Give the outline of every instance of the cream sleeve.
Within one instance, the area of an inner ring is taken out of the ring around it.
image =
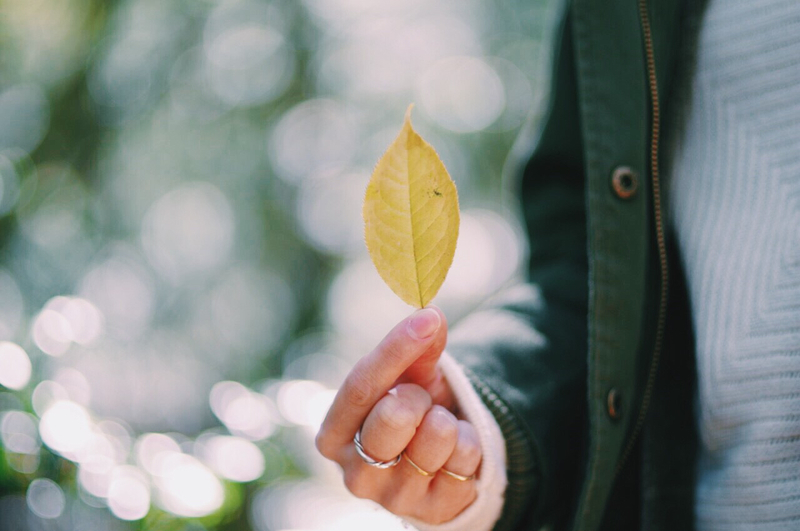
[[[490,531],[500,517],[503,507],[505,490],[507,483],[505,442],[498,423],[473,387],[463,370],[453,358],[445,351],[440,360],[440,367],[454,394],[464,418],[471,423],[477,431],[482,451],[482,460],[476,480],[477,496],[474,502],[452,520],[442,524],[433,525],[409,518],[404,519],[420,531]]]

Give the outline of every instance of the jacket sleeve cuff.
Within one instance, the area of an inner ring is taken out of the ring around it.
[[[522,419],[503,399],[498,393],[466,366],[461,367],[498,425],[503,437],[505,445],[507,486],[505,490],[503,512],[493,529],[495,531],[507,531],[519,529],[523,523],[530,523],[530,519],[537,515],[535,509],[539,504],[541,476],[540,456],[528,429]]]
[[[502,514],[507,483],[506,468],[506,450],[504,438],[499,425],[459,364],[445,351],[440,360],[440,367],[452,390],[462,414],[474,427],[478,435],[482,451],[482,459],[478,477],[476,481],[477,496],[474,502],[452,520],[438,525],[432,525],[409,518],[405,519],[421,531],[487,531],[492,529]]]

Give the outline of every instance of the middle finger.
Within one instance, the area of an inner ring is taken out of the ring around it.
[[[458,421],[452,413],[442,406],[434,405],[428,412],[405,450],[404,469],[415,479],[414,484],[430,483],[436,473],[445,463],[453,452],[458,436]]]
[[[374,459],[381,461],[386,461],[392,459],[402,452],[414,435],[424,416],[431,406],[432,400],[429,394],[421,387],[415,384],[406,383],[397,385],[379,401],[367,416],[361,429],[361,440],[365,452]]]

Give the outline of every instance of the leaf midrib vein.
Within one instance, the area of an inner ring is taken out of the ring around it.
[[[415,281],[417,286],[418,300],[419,307],[423,306],[422,290],[419,272],[419,263],[417,259],[417,240],[414,231],[414,224],[413,220],[414,214],[412,207],[411,200],[412,175],[411,174],[411,150],[409,145],[414,132],[410,128],[406,140],[406,175],[408,199],[409,211],[409,218],[410,232],[412,240],[412,253],[414,261]]]

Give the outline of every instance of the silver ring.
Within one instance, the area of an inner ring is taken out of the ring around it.
[[[396,466],[400,461],[402,457],[402,453],[389,461],[379,461],[374,459],[367,454],[364,449],[361,440],[361,429],[359,428],[354,437],[353,441],[357,452],[361,459],[367,464],[374,467],[382,469],[387,469]]]

